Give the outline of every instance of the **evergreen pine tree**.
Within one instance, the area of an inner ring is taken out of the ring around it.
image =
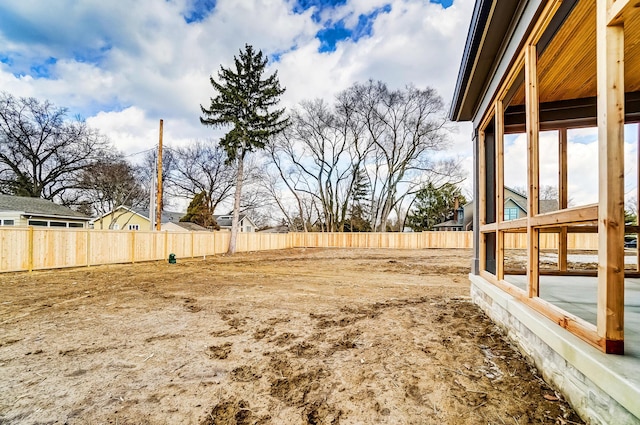
[[[205,191],[202,191],[193,198],[187,209],[187,214],[179,220],[182,222],[189,222],[194,223],[206,228],[212,228],[216,230],[221,230],[214,218],[213,213],[210,208],[208,199]]]
[[[464,205],[467,201],[462,194],[460,188],[452,184],[445,184],[440,187],[436,187],[430,182],[417,192],[414,207],[410,213],[407,220],[409,226],[415,231],[428,231],[433,230],[433,226],[447,220],[449,215],[453,213],[456,199],[459,205]]]
[[[288,122],[283,117],[284,109],[274,109],[285,89],[281,88],[276,72],[269,76],[264,77],[265,69],[268,61],[261,51],[256,51],[247,43],[244,51],[240,51],[239,57],[234,57],[235,69],[220,67],[217,81],[211,76],[210,81],[217,94],[212,100],[208,109],[200,105],[203,115],[200,119],[202,124],[216,128],[232,126],[230,130],[220,141],[220,145],[226,150],[228,161],[237,163],[236,186],[229,253],[235,253],[244,168],[244,161],[247,154],[257,149],[263,149],[268,138],[284,130]]]

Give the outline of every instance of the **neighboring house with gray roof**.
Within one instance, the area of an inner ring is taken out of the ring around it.
[[[92,223],[95,230],[140,230],[147,231],[151,230],[151,224],[148,210],[132,208],[122,205],[117,208],[99,217],[93,219]],[[207,231],[207,229],[194,223],[185,223],[179,221],[187,213],[163,211],[161,218],[161,230],[174,231]]]
[[[527,217],[527,197],[517,191],[505,186],[504,189],[504,220],[507,221]],[[457,218],[443,222],[434,226],[434,230],[439,231],[466,231],[473,230],[473,220],[474,202],[471,201],[459,210]],[[539,200],[539,213],[545,213],[558,210],[558,200]]]
[[[91,218],[83,214],[53,202],[39,198],[23,197],[0,194],[0,226],[36,226],[60,228],[86,228]]]
[[[240,214],[239,219],[239,232],[256,232],[256,226],[253,222],[248,216],[244,214]],[[219,226],[221,230],[231,230],[232,224],[232,214],[225,215],[215,215],[213,216]]]

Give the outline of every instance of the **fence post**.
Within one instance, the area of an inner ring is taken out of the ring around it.
[[[90,267],[90,256],[91,252],[90,247],[91,238],[90,237],[90,233],[89,229],[86,229],[86,251],[87,263],[87,267]]]
[[[34,230],[33,226],[29,226],[28,235],[28,271],[31,272],[33,271],[34,247]]]
[[[134,263],[135,263],[135,231],[133,230],[129,232],[131,232],[131,262]]]
[[[165,261],[168,257],[168,234],[166,230],[165,229],[164,236],[164,254],[163,258]]]
[[[191,234],[191,258],[194,258],[194,238],[195,232],[192,231]]]

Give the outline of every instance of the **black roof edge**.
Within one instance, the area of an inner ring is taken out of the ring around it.
[[[449,119],[456,121],[459,114],[466,87],[462,87],[464,82],[468,80],[472,70],[475,58],[478,52],[487,21],[494,0],[477,0],[475,4],[467,37],[454,93],[453,99],[449,113]],[[485,24],[480,28],[480,23]]]

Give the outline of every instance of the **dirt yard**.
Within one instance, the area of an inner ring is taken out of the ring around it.
[[[153,263],[0,275],[0,424],[514,424],[567,424],[582,423],[572,410],[504,340],[500,332],[468,299],[470,250],[422,250],[418,251],[309,249],[266,252],[180,261],[176,265]]]

